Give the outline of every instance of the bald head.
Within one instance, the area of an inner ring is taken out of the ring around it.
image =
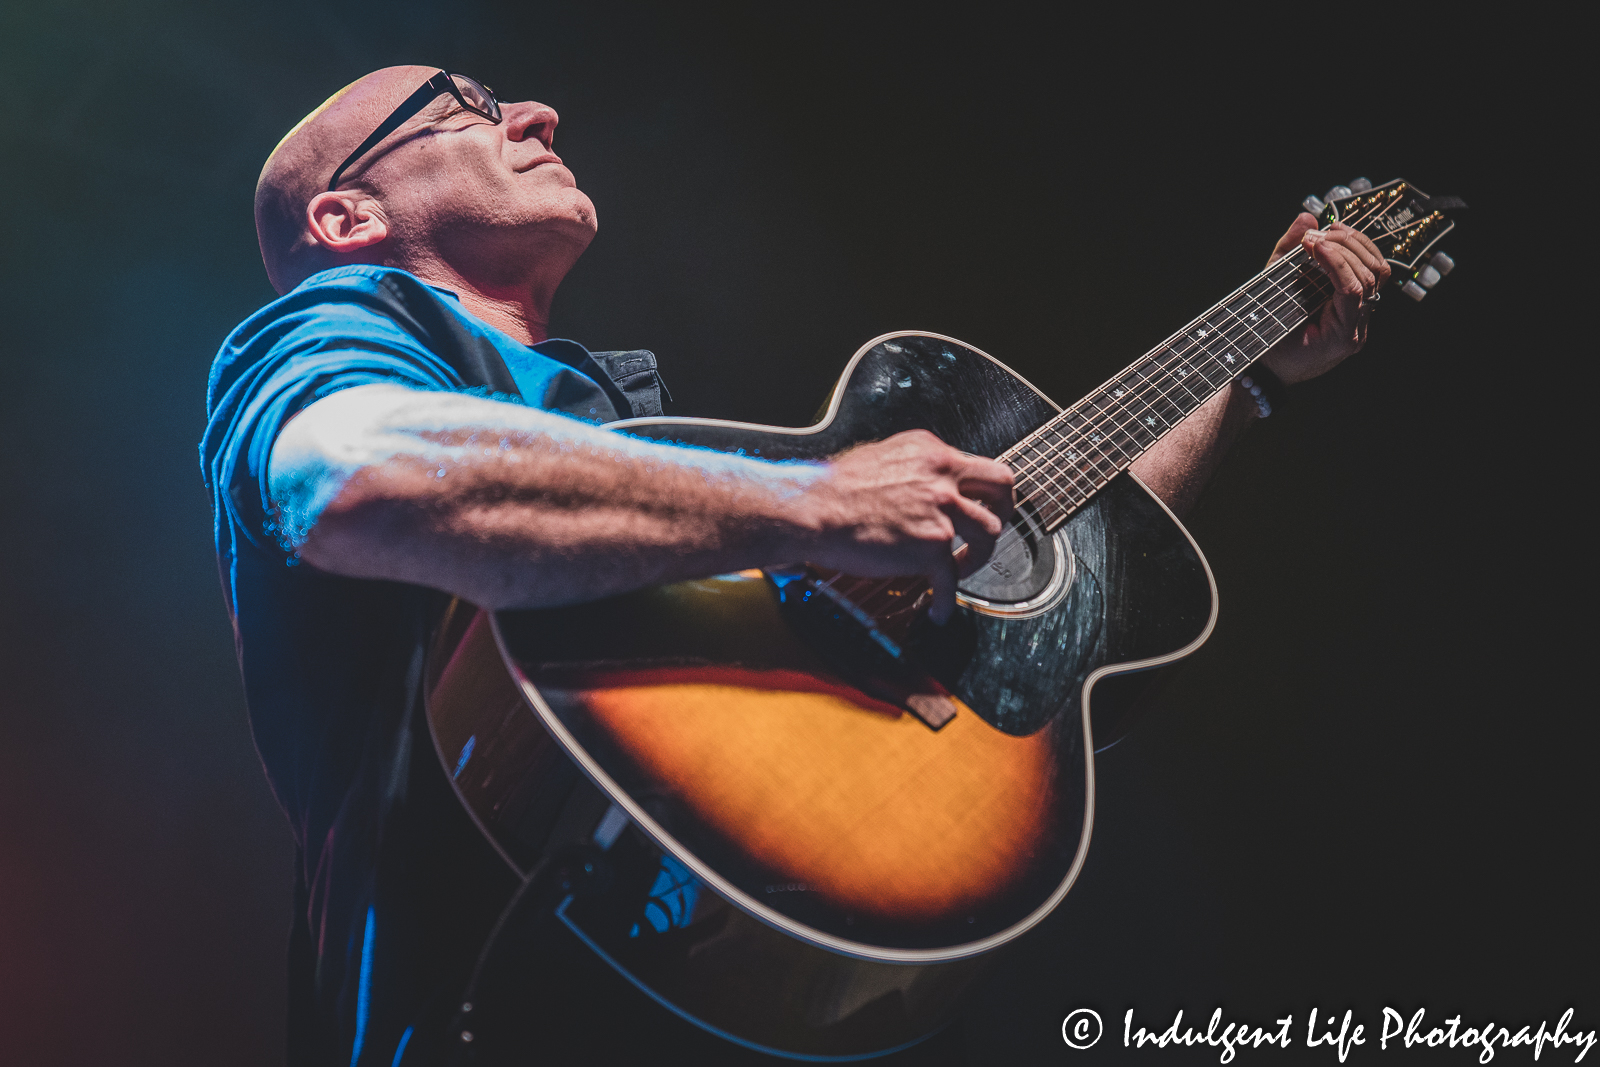
[[[288,291],[312,274],[337,264],[337,257],[314,239],[307,221],[307,209],[313,197],[324,191],[335,169],[402,101],[438,71],[438,67],[396,66],[373,72],[340,90],[298,123],[279,143],[267,160],[259,177],[255,198],[255,218],[262,257],[271,282],[280,294]],[[358,183],[361,170],[359,161],[343,181]]]
[[[595,235],[595,208],[552,147],[558,116],[550,106],[532,101],[500,102],[498,122],[444,91],[351,164],[334,191],[326,186],[339,165],[439,69],[409,65],[376,71],[341,90],[290,131],[267,160],[256,188],[255,213],[262,257],[274,287],[283,294],[321,270],[356,262],[403,268],[423,280],[456,293],[470,310],[517,337],[542,335],[555,290]]]

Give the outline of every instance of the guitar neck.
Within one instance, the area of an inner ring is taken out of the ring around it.
[[[1047,530],[1055,528],[1191,413],[1241,375],[1247,367],[1314,314],[1331,295],[1332,286],[1303,249],[1297,249],[1254,277],[1173,335],[998,457],[1015,469],[1017,500],[1031,504]]]

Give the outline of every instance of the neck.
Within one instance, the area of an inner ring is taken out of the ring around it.
[[[1186,417],[1243,374],[1249,366],[1310,317],[1328,298],[1333,288],[1301,249],[1273,264],[1081,400],[1033,432],[1000,457],[1015,469],[1018,502],[1030,504],[1048,530],[1056,527]]]
[[[548,280],[536,276],[499,284],[467,276],[440,257],[428,256],[414,262],[396,263],[428,283],[457,293],[464,309],[523,344],[535,344],[548,338],[549,308],[560,279]]]
[[[548,297],[541,299],[523,294],[499,294],[484,291],[467,283],[458,283],[458,286],[447,286],[458,293],[465,308],[482,320],[524,344],[536,344],[547,339],[550,301]]]

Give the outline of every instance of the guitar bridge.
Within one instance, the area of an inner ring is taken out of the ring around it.
[[[764,572],[778,594],[782,614],[803,640],[848,682],[875,698],[902,708],[936,731],[954,718],[960,705],[944,684],[924,667],[917,652],[919,623],[931,594],[923,582],[904,579],[881,581],[864,580],[809,566],[770,569]],[[876,614],[865,605],[884,600],[888,609]]]

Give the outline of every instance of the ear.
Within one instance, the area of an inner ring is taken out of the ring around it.
[[[369,194],[359,190],[340,190],[320,193],[313,197],[306,208],[310,235],[319,245],[337,254],[355,253],[379,244],[388,237],[387,219],[381,204]]]

